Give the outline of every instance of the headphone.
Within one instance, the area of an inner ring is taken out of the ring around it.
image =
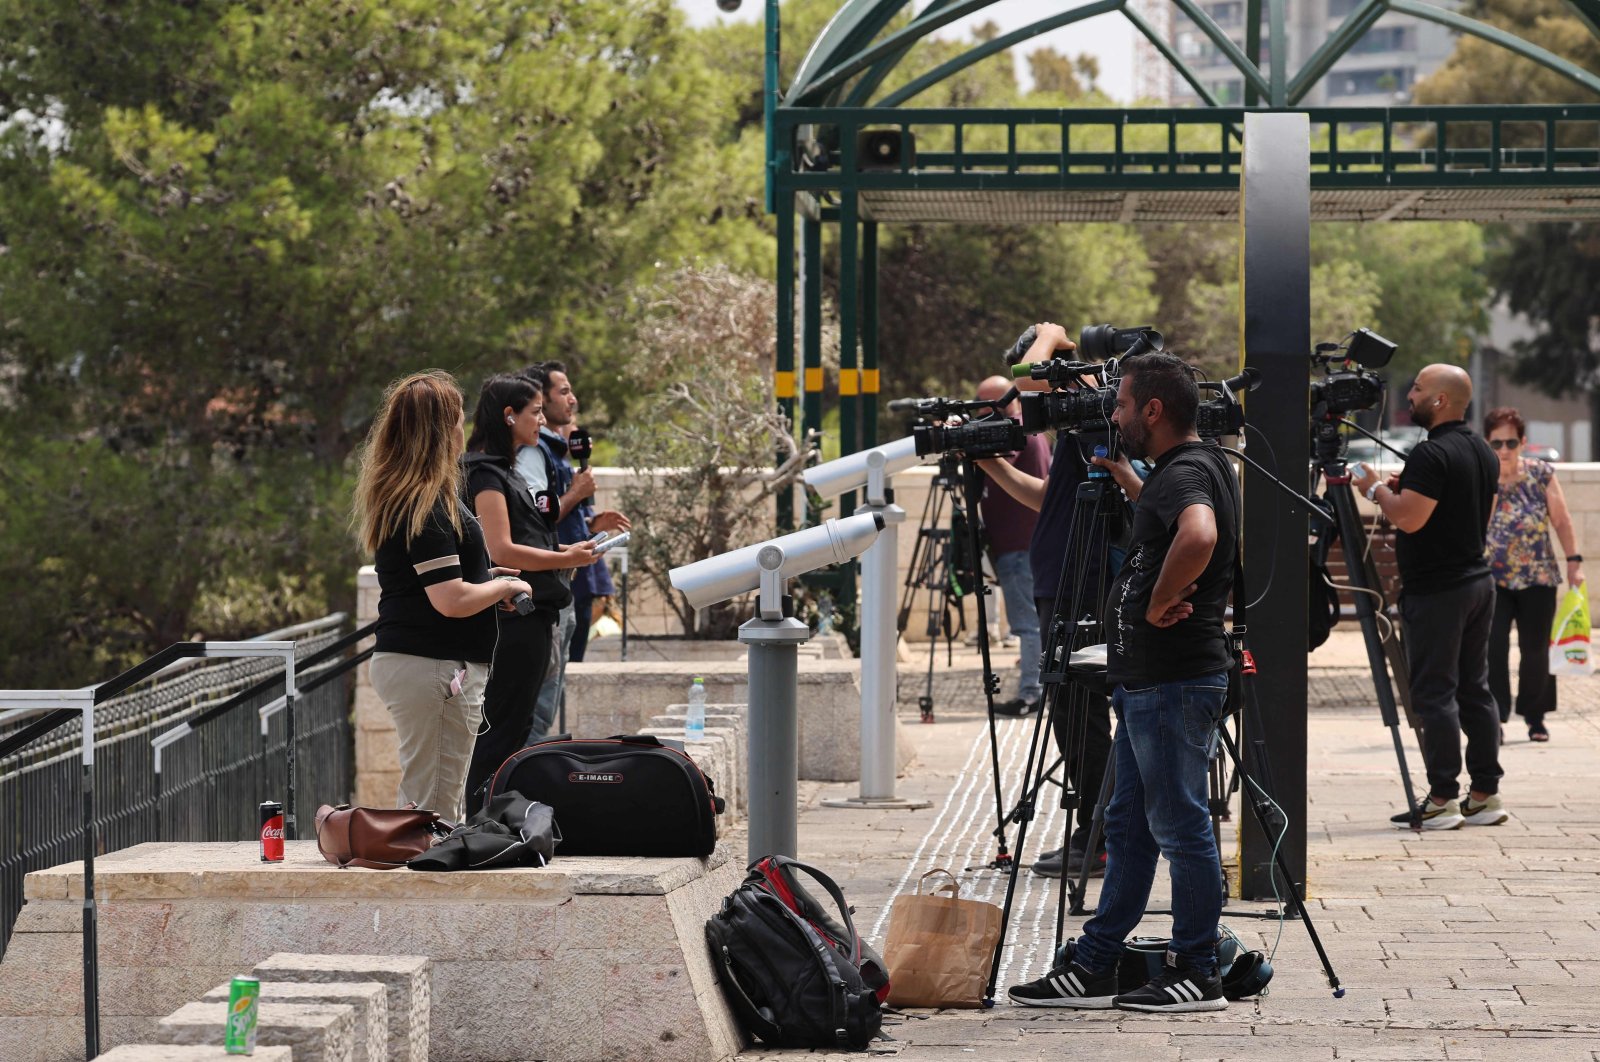
[[[510,416],[506,417],[506,425],[515,425],[515,418]]]

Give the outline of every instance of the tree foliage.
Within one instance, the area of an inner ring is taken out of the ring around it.
[[[1600,223],[1550,222],[1493,228],[1487,264],[1487,281],[1512,311],[1526,315],[1538,329],[1533,338],[1516,344],[1512,376],[1553,396],[1588,395],[1594,428],[1600,432]],[[1463,37],[1447,63],[1415,89],[1418,101],[1436,104],[1596,102],[1592,92],[1535,63],[1483,41]],[[1600,74],[1600,39],[1561,0],[1472,0],[1463,12],[1540,45],[1590,71]],[[1556,143],[1594,146],[1593,128],[1576,128],[1580,123],[1560,123]],[[1511,127],[1510,143],[1542,143],[1542,129]]]
[[[805,462],[786,419],[776,411],[773,385],[776,348],[774,287],[768,281],[738,274],[718,265],[667,270],[631,298],[625,326],[632,354],[622,371],[625,379],[641,392],[653,395],[648,412],[620,428],[616,440],[637,478],[622,493],[622,505],[634,522],[633,549],[639,564],[692,636],[730,639],[751,610],[745,598],[695,611],[671,587],[667,573],[674,567],[771,537],[776,531],[774,495],[792,487]]]
[[[5,567],[13,585],[34,571],[41,616],[65,617],[74,663],[28,651],[9,653],[1,685],[84,681],[87,661],[152,651],[168,640],[241,621],[238,608],[208,606],[204,594],[232,577],[236,592],[286,604],[278,571],[307,571],[307,586],[345,595],[356,560],[344,531],[349,487],[345,464],[387,379],[429,365],[454,369],[471,388],[484,373],[544,357],[566,357],[577,375],[615,353],[613,304],[657,263],[703,252],[746,264],[771,256],[750,184],[722,180],[744,164],[729,127],[732,84],[712,68],[670,0],[482,0],[461,4],[366,0],[88,4],[0,0],[0,440],[28,457],[0,471],[7,500]],[[624,412],[631,395],[596,372],[589,384],[591,424]]]

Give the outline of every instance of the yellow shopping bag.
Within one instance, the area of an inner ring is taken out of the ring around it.
[[[1558,608],[1552,631],[1549,653],[1549,669],[1551,674],[1590,675],[1595,671],[1591,645],[1591,631],[1586,586],[1576,586],[1568,589]]]

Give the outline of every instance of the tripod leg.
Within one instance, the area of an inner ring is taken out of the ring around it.
[[[1072,889],[1072,907],[1070,913],[1079,916],[1093,913],[1084,906],[1091,857],[1090,853],[1097,854],[1104,836],[1105,815],[1115,784],[1115,760],[1112,756],[1108,761],[1092,816],[1091,827],[1085,850],[1085,859]],[[1058,916],[1057,945],[1059,947],[1063,930]]]
[[[1335,990],[1335,998],[1342,998],[1344,991],[1334,970],[1279,848],[1274,844],[1273,856],[1278,873],[1287,884],[1288,900],[1305,927],[1325,973],[1329,986]],[[1265,792],[1245,773],[1236,743],[1223,724],[1219,722],[1216,731],[1235,766],[1235,770],[1246,780],[1242,792],[1242,798],[1251,808],[1264,834],[1270,837],[1273,833],[1266,813],[1272,806]]]
[[[1344,546],[1347,577],[1357,589],[1354,598],[1383,722],[1390,730],[1400,772],[1407,808],[1412,814],[1411,829],[1421,831],[1420,812],[1408,766],[1395,701],[1373,603],[1377,588],[1367,585],[1367,574],[1365,569],[1366,535],[1357,515],[1348,480],[1341,483],[1330,482],[1326,493],[1334,508]]]

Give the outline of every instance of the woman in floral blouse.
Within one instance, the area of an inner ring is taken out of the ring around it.
[[[1543,717],[1556,709],[1556,683],[1548,669],[1548,648],[1562,572],[1549,538],[1553,526],[1565,554],[1565,575],[1570,586],[1583,585],[1584,578],[1570,514],[1554,470],[1550,463],[1522,457],[1527,424],[1515,408],[1503,407],[1488,412],[1483,431],[1500,462],[1496,506],[1489,522],[1486,551],[1496,586],[1496,601],[1489,647],[1490,683],[1503,722],[1509,719],[1512,708],[1509,660],[1509,635],[1514,623],[1517,629],[1520,657],[1515,711],[1526,720],[1530,741],[1541,742],[1550,740]]]

